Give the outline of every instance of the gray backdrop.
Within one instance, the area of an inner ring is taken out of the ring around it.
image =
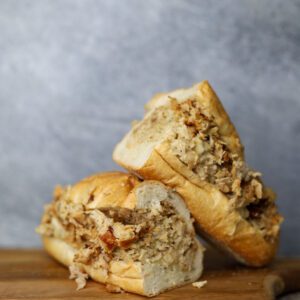
[[[245,146],[249,164],[262,171],[266,182],[276,190],[281,211],[286,218],[282,232],[281,255],[300,255],[299,215],[300,131],[300,1],[174,1],[142,1],[138,0],[100,1],[34,1],[0,0],[0,173],[0,246],[40,246],[39,238],[34,232],[45,203],[50,200],[54,185],[73,183],[91,173],[119,168],[112,162],[111,151],[117,142],[129,128],[131,120],[142,117],[144,103],[155,93],[189,85],[206,78],[212,83],[237,127]]]

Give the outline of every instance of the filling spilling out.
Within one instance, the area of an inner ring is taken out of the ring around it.
[[[261,180],[261,174],[248,168],[245,162],[236,153],[232,153],[219,132],[219,129],[213,118],[206,113],[196,99],[189,99],[180,103],[174,98],[170,97],[171,103],[170,105],[171,109],[163,106],[156,108],[152,113],[145,125],[149,127],[149,132],[155,132],[159,131],[170,141],[172,153],[184,164],[197,175],[200,179],[213,185],[228,197],[232,208],[237,210],[245,220],[249,222],[262,233],[263,237],[269,242],[274,242],[278,234],[281,218],[274,203],[274,197],[273,192],[269,189],[265,188]],[[156,135],[150,133],[149,140],[154,142],[160,138]],[[162,130],[167,127],[172,128],[171,132]]]
[[[82,272],[81,264],[92,265],[95,269],[100,268],[109,275],[110,263],[120,261],[129,263],[156,264],[168,269],[177,268],[184,272],[189,272],[197,250],[197,246],[194,235],[188,227],[185,221],[178,213],[173,206],[166,201],[161,201],[161,207],[157,209],[129,209],[118,207],[105,207],[97,209],[90,209],[83,204],[74,203],[68,196],[70,188],[63,189],[59,188],[55,194],[54,202],[47,206],[41,224],[37,230],[42,235],[59,239],[65,241],[77,250],[73,260],[73,264],[70,268],[71,278],[75,278],[79,289],[84,287],[87,275]],[[112,286],[108,285],[108,290]]]

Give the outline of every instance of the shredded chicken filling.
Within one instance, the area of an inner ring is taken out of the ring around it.
[[[239,210],[242,216],[246,219],[254,226],[261,230],[267,240],[272,240],[272,236],[276,236],[279,229],[279,224],[281,219],[277,212],[276,207],[272,200],[265,192],[264,187],[260,178],[261,174],[248,168],[245,162],[239,158],[237,154],[231,152],[219,132],[219,128],[212,118],[205,113],[198,101],[192,99],[179,103],[174,98],[171,105],[180,126],[174,127],[173,135],[170,139],[172,152],[202,180],[210,183],[214,185],[222,192],[228,196],[233,207]]]
[[[53,202],[47,206],[38,232],[44,235],[61,239],[68,242],[77,250],[73,261],[75,266],[94,264],[93,268],[104,268],[108,273],[110,261],[117,261],[151,263],[156,263],[169,268],[180,266],[182,271],[188,271],[197,249],[194,232],[189,229],[185,221],[167,201],[162,201],[160,209],[129,209],[118,207],[108,207],[97,209],[88,209],[85,205],[72,202],[68,197],[68,188],[56,196]],[[83,285],[82,275],[79,283]]]

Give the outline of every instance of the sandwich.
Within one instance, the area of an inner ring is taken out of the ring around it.
[[[243,146],[236,130],[219,99],[206,80],[189,88],[156,95],[146,106],[146,112],[144,117],[140,122],[135,122],[131,130],[116,147],[113,154],[113,158],[117,163],[133,173],[146,180],[157,180],[172,188],[183,198],[196,222],[197,231],[207,239],[235,257],[238,261],[251,266],[262,266],[270,262],[275,255],[278,242],[280,225],[282,218],[277,211],[274,192],[264,185],[260,173],[249,168],[245,161]]]
[[[88,276],[97,281],[106,284],[107,289],[112,292],[127,291],[147,296],[154,296],[166,290],[196,281],[202,273],[203,248],[196,237],[191,216],[183,200],[176,192],[157,181],[142,181],[133,175],[119,172],[110,172],[91,176],[72,186],[62,187],[57,187],[54,192],[54,199],[46,208],[37,232],[41,234],[45,250],[58,261],[70,269],[71,277],[75,279],[79,288],[84,287]]]

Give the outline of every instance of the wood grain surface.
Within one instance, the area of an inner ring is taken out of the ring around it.
[[[180,299],[199,299],[204,300],[208,299],[212,300],[221,299],[229,300],[242,299],[274,299],[276,295],[300,290],[300,259],[289,259],[279,258],[273,264],[266,268],[256,269],[243,267],[235,264],[234,262],[220,255],[212,250],[206,251],[205,266],[205,271],[201,279],[208,281],[204,288],[198,289],[194,287],[190,284],[183,287],[162,294],[156,297],[155,300]],[[69,275],[68,270],[49,257],[43,250],[31,249],[22,250],[14,249],[8,249],[4,250],[0,250],[0,299],[91,299],[96,298],[103,299],[126,300],[145,299],[145,297],[135,295],[127,293],[117,294],[108,293],[105,289],[103,285],[89,280],[86,288],[76,292],[76,285],[74,281],[68,279]]]

